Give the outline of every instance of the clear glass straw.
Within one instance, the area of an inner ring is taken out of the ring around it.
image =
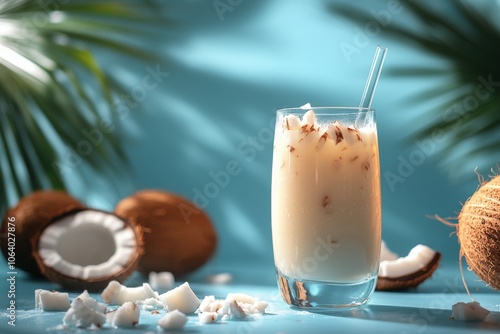
[[[370,108],[372,103],[373,98],[382,69],[387,52],[387,48],[379,45],[376,50],[372,64],[363,93],[360,104],[359,108]]]

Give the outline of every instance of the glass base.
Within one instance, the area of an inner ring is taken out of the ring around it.
[[[376,285],[377,276],[365,281],[353,283],[338,283],[304,280],[299,280],[285,276],[276,269],[278,283],[281,295],[285,302],[293,306],[305,309],[321,310],[322,309],[334,309],[360,307],[368,303],[372,295]]]

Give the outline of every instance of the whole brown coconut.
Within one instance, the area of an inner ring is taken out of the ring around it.
[[[489,181],[482,180],[480,188],[470,197],[464,205],[458,218],[457,233],[459,241],[461,245],[461,255],[464,255],[469,266],[481,279],[494,289],[500,289],[500,174]]]
[[[36,191],[22,198],[15,206],[8,209],[3,218],[0,230],[0,247],[5,258],[9,259],[9,241],[13,241],[11,237],[15,237],[15,267],[37,276],[42,275],[32,254],[31,238],[42,227],[48,224],[51,220],[60,215],[85,208],[83,204],[65,192],[61,191],[47,191]]]
[[[181,275],[189,273],[203,265],[214,253],[216,249],[217,239],[216,233],[210,219],[205,212],[183,197],[168,192],[156,190],[143,190],[124,199],[117,204],[115,212],[118,216],[122,216],[141,226],[143,233],[145,252],[139,262],[139,271],[143,273],[168,271],[175,275]]]

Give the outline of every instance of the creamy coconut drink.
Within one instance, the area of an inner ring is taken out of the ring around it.
[[[373,290],[378,272],[381,237],[381,203],[379,158],[376,127],[373,109],[364,109],[358,114],[359,108],[311,108],[307,106],[304,111],[299,108],[278,110],[276,123],[272,175],[272,230],[275,265],[283,298],[291,304],[301,306],[322,306],[323,302],[319,292],[334,294],[339,297],[333,304],[344,306],[365,304]]]

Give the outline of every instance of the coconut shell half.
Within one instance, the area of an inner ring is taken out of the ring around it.
[[[24,197],[13,207],[9,208],[3,218],[0,230],[0,247],[6,259],[8,259],[8,247],[9,241],[14,241],[15,245],[15,266],[33,275],[37,276],[42,275],[32,254],[33,249],[30,241],[35,233],[45,226],[57,216],[85,208],[83,204],[65,192],[59,191],[44,190],[34,192]],[[9,231],[12,231],[9,236]]]
[[[139,271],[146,275],[152,272],[162,272],[167,271],[177,276],[183,275],[191,272],[202,266],[216,252],[217,238],[215,230],[208,215],[202,210],[186,199],[176,194],[157,190],[143,190],[128,197],[119,202],[114,210],[116,214],[127,218],[141,227],[144,233],[145,252],[139,263]]]
[[[34,235],[31,241],[33,251],[33,255],[42,274],[51,281],[57,283],[66,289],[96,291],[104,289],[110,281],[115,280],[122,283],[136,268],[143,253],[143,244],[142,233],[139,227],[131,223],[126,219],[107,212],[91,209],[83,209],[56,217]]]
[[[422,267],[418,270],[410,274],[399,277],[383,277],[379,276],[377,281],[376,290],[383,291],[392,291],[403,290],[417,287],[419,285],[431,276],[438,267],[442,255],[438,252],[436,252],[433,257],[426,265]]]

